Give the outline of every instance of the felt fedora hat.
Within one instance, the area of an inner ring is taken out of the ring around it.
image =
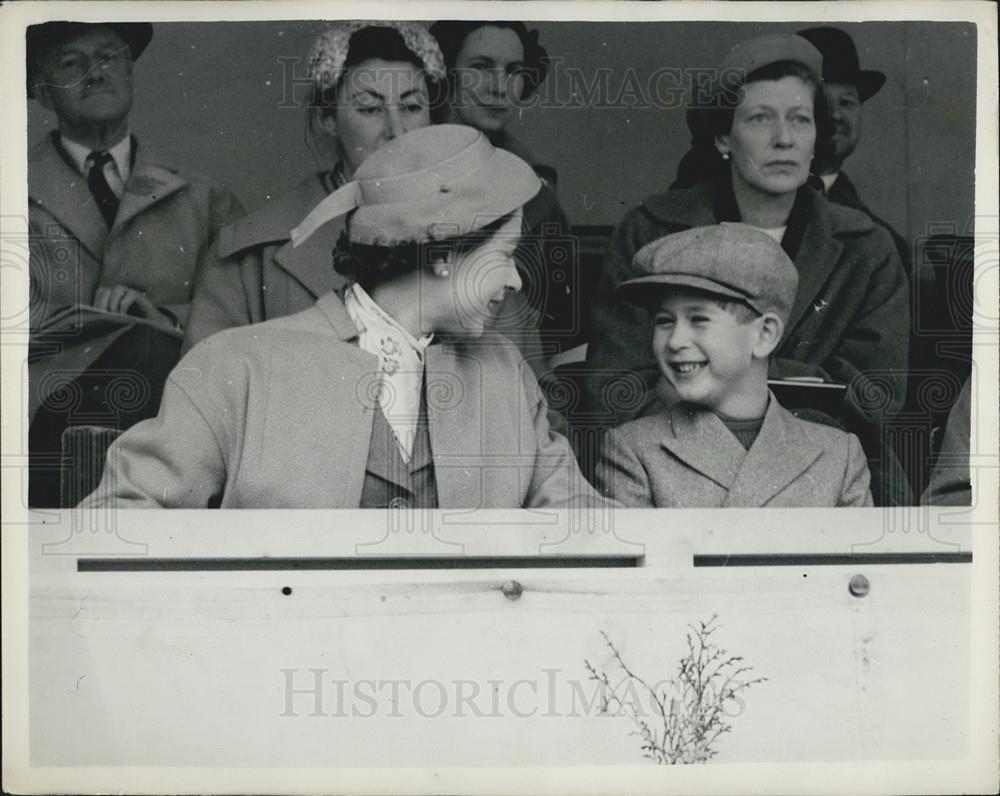
[[[129,23],[113,22],[88,23],[65,21],[52,21],[29,26],[26,32],[26,69],[28,98],[34,98],[34,77],[40,63],[46,52],[93,28],[106,27],[115,31],[128,45],[133,62],[139,57],[148,45],[153,35],[152,23],[145,22],[133,22]]]
[[[617,288],[618,295],[628,302],[649,307],[667,287],[686,287],[708,292],[747,304],[759,313],[774,312],[786,323],[798,288],[798,270],[776,240],[760,230],[741,223],[724,222],[716,225],[693,228],[662,237],[642,247],[634,256],[633,265],[637,276],[621,283]]]
[[[883,72],[875,70],[864,70],[860,68],[859,58],[855,43],[849,34],[838,28],[824,26],[800,30],[798,35],[809,41],[823,54],[823,80],[827,82],[854,85],[862,102],[876,94],[885,83],[886,76]]]
[[[541,183],[531,166],[517,156],[493,146],[479,130],[461,125],[434,125],[405,133],[381,146],[360,165],[352,180],[325,198],[292,232],[292,244],[298,246],[325,222],[351,212],[347,227],[349,239],[355,243],[384,246],[435,241],[465,235],[482,228],[525,205],[540,189]]]

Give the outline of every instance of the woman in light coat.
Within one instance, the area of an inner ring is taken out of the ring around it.
[[[498,305],[521,284],[512,256],[521,236],[521,208],[539,190],[539,181],[527,163],[492,146],[481,133],[464,126],[445,125],[412,131],[386,144],[359,168],[354,178],[328,197],[292,233],[293,245],[307,245],[314,231],[347,213],[347,235],[338,245],[336,268],[349,281],[344,291],[327,293],[313,307],[295,315],[215,335],[193,349],[170,376],[158,417],[127,432],[111,448],[103,481],[82,506],[329,508],[506,508],[605,504],[581,475],[565,439],[550,429],[542,396],[530,368],[506,338],[483,332]]]

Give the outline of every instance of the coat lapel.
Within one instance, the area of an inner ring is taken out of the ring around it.
[[[345,281],[334,269],[332,254],[343,226],[342,221],[334,220],[320,227],[314,234],[298,247],[293,247],[290,241],[286,241],[275,253],[274,259],[277,264],[297,280],[315,296],[319,296],[331,290],[339,288]]]
[[[52,137],[48,136],[35,147],[31,154],[28,171],[29,199],[54,217],[75,236],[98,262],[102,261],[104,244],[108,234],[107,227],[84,178],[66,163],[57,150]]]
[[[322,369],[315,375],[319,383],[317,395],[325,395],[327,402],[324,411],[331,424],[337,426],[337,432],[314,438],[306,444],[312,455],[330,466],[330,487],[334,505],[360,507],[375,412],[374,393],[365,396],[357,387],[367,384],[378,370],[378,362],[376,357],[352,344],[338,347],[331,354],[330,369]],[[329,292],[318,300],[315,306],[331,325],[337,338],[346,344],[357,340],[358,333],[345,308],[342,299],[337,293]],[[294,392],[301,392],[302,363],[289,351],[287,367],[276,367],[272,383],[278,389]],[[338,386],[331,389],[329,379],[336,378]]]
[[[853,183],[845,172],[840,172],[826,197],[832,202],[863,211],[870,214],[868,209],[860,197]]]
[[[665,224],[681,227],[694,227],[714,225],[717,221],[715,214],[711,183],[703,183],[691,188],[674,190],[648,197],[643,201],[643,205],[649,213]]]
[[[764,506],[804,472],[823,452],[822,447],[798,428],[792,415],[780,406],[773,394],[769,394],[768,408],[762,428],[756,440],[743,459],[726,501],[726,506],[743,507],[759,507]]]
[[[810,220],[805,228],[799,249],[794,258],[799,277],[799,283],[794,303],[785,330],[785,342],[791,339],[796,328],[813,312],[818,296],[837,264],[844,246],[834,235],[829,223],[829,214],[820,212],[814,205],[821,202],[829,205],[826,199],[809,190],[807,200],[815,204],[807,210],[806,217]]]
[[[445,344],[434,344],[427,348],[425,362],[426,403],[439,506],[469,506],[470,495],[482,495],[482,505],[504,505],[489,501],[490,484],[483,481],[483,418],[480,411],[481,396],[469,393],[469,386],[479,383],[469,369],[467,360],[459,354],[453,346]]]
[[[135,162],[126,185],[112,229],[113,235],[122,229],[133,219],[152,205],[175,193],[188,185],[188,181],[175,172],[148,159],[141,148],[137,150]]]
[[[320,297],[329,291],[339,289],[346,281],[333,270],[332,254],[344,225],[344,219],[335,219],[322,226],[298,248],[290,244],[290,232],[328,194],[321,174],[313,174],[301,182],[290,192],[222,230],[219,237],[219,256],[228,258],[246,249],[265,245],[278,247],[273,256],[274,263],[297,281],[315,297]]]
[[[746,452],[736,438],[713,412],[683,404],[677,404],[670,411],[670,423],[671,433],[666,434],[661,441],[662,446],[687,465],[727,490],[731,488]]]

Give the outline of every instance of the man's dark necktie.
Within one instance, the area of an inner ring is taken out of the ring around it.
[[[111,188],[104,174],[104,165],[114,160],[107,151],[100,151],[94,150],[89,157],[92,161],[92,165],[87,177],[88,186],[109,229],[112,227],[119,205],[119,200]]]

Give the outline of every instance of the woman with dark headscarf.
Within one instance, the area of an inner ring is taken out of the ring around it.
[[[795,35],[774,35],[751,40],[732,50],[718,69],[720,80],[696,128],[703,138],[695,148],[703,162],[696,167],[709,177],[693,187],[652,196],[627,214],[612,237],[599,289],[591,306],[586,397],[588,412],[622,422],[641,414],[657,399],[672,400],[655,378],[656,369],[648,346],[651,330],[649,317],[614,298],[614,286],[632,276],[632,257],[645,243],[684,229],[727,221],[740,221],[762,229],[779,241],[800,272],[799,292],[783,340],[773,359],[772,377],[808,377],[849,386],[840,421],[863,440],[871,465],[876,503],[900,503],[911,499],[905,481],[887,477],[886,462],[892,460],[882,435],[886,420],[902,406],[905,394],[910,312],[906,277],[889,234],[861,212],[834,205],[805,185],[816,146],[826,140],[821,84],[822,56],[810,43]],[[622,377],[636,381],[637,372],[648,391],[620,390]]]
[[[541,164],[523,144],[508,132],[508,125],[545,81],[548,70],[548,57],[536,31],[531,31],[520,21],[451,20],[436,22],[430,29],[440,45],[448,72],[447,102],[440,113],[443,120],[476,128],[483,132],[495,146],[511,152],[529,163],[543,181],[543,188],[524,208],[526,236],[517,257],[525,280],[524,297],[542,317],[537,320],[548,354],[577,344],[573,334],[579,330],[580,290],[574,263],[570,262],[564,238],[570,227],[555,193],[556,173],[551,167]],[[508,308],[514,318],[520,311],[516,305]]]

